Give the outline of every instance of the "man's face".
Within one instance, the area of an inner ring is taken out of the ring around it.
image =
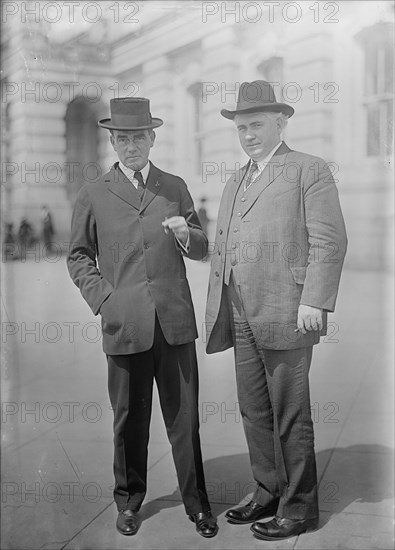
[[[122,163],[129,168],[135,171],[139,171],[147,164],[150,150],[154,143],[155,135],[153,131],[149,130],[134,130],[130,131],[114,130],[110,138],[113,147]]]
[[[240,115],[236,115],[234,119],[238,132],[240,142],[243,149],[249,157],[258,162],[264,159],[270,152],[280,141],[281,125],[281,121],[277,120],[270,113],[269,117],[266,113],[252,113]]]

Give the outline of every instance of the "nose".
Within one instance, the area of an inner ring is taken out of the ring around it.
[[[137,148],[133,139],[130,139],[128,143],[128,144],[127,148],[128,152],[134,152],[138,149]]]
[[[254,139],[255,137],[255,136],[252,130],[250,129],[249,128],[246,132],[245,136],[245,140],[249,141]]]

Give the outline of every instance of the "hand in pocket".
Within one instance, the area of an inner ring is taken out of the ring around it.
[[[103,321],[108,327],[117,328],[121,325],[120,317],[119,315],[119,311],[116,305],[117,303],[115,292],[114,290],[105,300],[102,304],[100,308],[100,313],[102,317]]]

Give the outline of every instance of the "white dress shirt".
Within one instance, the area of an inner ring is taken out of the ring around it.
[[[134,177],[135,171],[130,168],[126,167],[120,160],[119,162],[119,166],[122,171],[135,187],[137,190],[138,184],[138,180]],[[145,185],[147,180],[150,168],[150,164],[148,161],[147,163],[140,171],[141,175],[142,173],[143,181],[144,185]]]
[[[250,187],[261,175],[264,169],[270,161],[272,157],[282,143],[282,141],[280,141],[270,152],[262,161],[255,161],[258,167],[256,174],[249,186]],[[245,178],[244,183],[244,191],[246,191],[246,182],[248,178]],[[251,159],[250,169],[251,169],[251,165],[253,161],[253,159]]]

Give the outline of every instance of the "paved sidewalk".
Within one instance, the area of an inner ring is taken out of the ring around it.
[[[321,520],[319,531],[276,543],[260,541],[253,537],[248,527],[227,524],[223,514],[228,508],[248,498],[253,488],[248,456],[236,396],[232,350],[209,356],[205,355],[202,337],[197,342],[200,376],[200,406],[201,432],[206,480],[214,513],[218,516],[220,531],[216,537],[208,540],[197,535],[182,506],[170,449],[155,396],[149,452],[148,496],[141,512],[142,524],[136,537],[124,537],[115,531],[116,509],[112,497],[112,417],[106,387],[106,361],[101,349],[98,318],[93,316],[68,277],[63,257],[55,262],[11,262],[2,266],[3,284],[2,323],[2,514],[1,549],[8,549],[209,549],[379,549],[393,549],[393,373],[392,278],[387,274],[344,270],[336,313],[330,316],[330,333],[315,350],[311,375],[311,393],[318,465]],[[201,337],[209,265],[203,263],[190,262],[188,268]]]

